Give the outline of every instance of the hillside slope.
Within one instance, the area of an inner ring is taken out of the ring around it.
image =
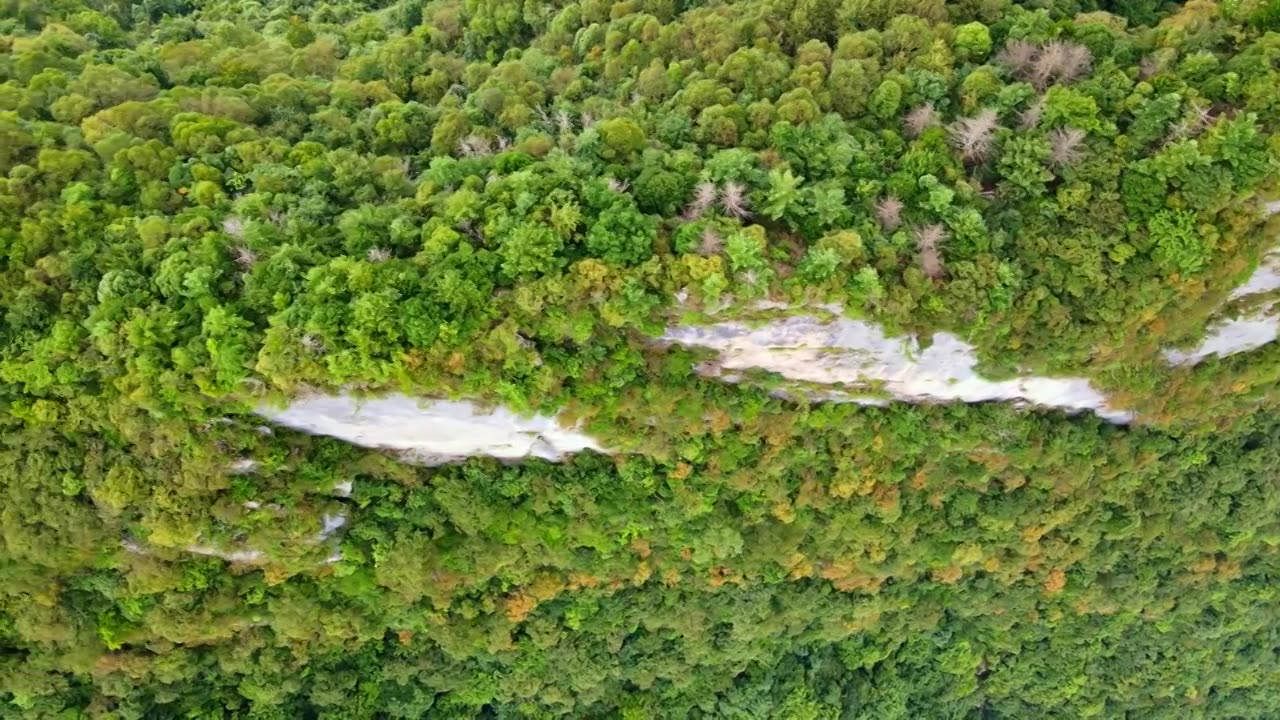
[[[580,0],[284,0],[11,0],[0,12],[0,716],[256,718],[1267,718],[1279,715],[1280,381],[1275,250],[1280,243],[1280,14],[1275,1],[1039,0]]]

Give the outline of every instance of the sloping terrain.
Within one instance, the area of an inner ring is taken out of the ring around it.
[[[338,0],[12,1],[0,5],[0,717],[32,718],[1271,718],[1279,714],[1280,344],[1275,343],[1280,139],[1280,15],[1274,1],[1012,0]]]

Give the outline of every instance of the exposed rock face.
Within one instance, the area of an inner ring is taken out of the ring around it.
[[[218,558],[231,563],[254,565],[268,561],[269,557],[264,551],[245,545],[220,546],[206,543],[193,543],[180,548],[194,554]],[[305,544],[316,545],[323,543],[331,538],[348,523],[348,516],[344,510],[333,514],[325,513],[322,519],[322,527],[310,538],[304,541]],[[124,549],[132,553],[146,555],[151,552],[148,548],[127,537],[121,544]],[[341,551],[334,551],[325,562],[330,563],[341,559]],[[244,504],[247,508],[255,510],[261,508],[261,504],[253,501]]]
[[[1272,291],[1280,288],[1280,247],[1271,251],[1264,257],[1255,271],[1246,282],[1231,293],[1230,299],[1235,300],[1249,296]]]
[[[349,395],[313,395],[297,398],[284,409],[261,407],[257,412],[275,423],[306,432],[331,436],[360,446],[401,451],[403,459],[424,464],[440,464],[482,455],[512,460],[533,457],[560,461],[572,453],[587,449],[604,451],[593,438],[575,430],[562,427],[553,416],[522,417],[505,409],[481,410],[474,403],[439,400],[418,400],[399,393],[372,398],[359,398]],[[233,563],[258,564],[267,558],[262,551],[247,547],[224,548],[206,544],[194,544],[183,548],[189,552],[217,557]],[[324,544],[348,523],[347,514],[324,514],[320,530],[305,543]],[[232,462],[230,472],[250,473],[258,466],[251,458]],[[353,481],[337,482],[331,490],[336,497],[348,497],[354,489]],[[331,563],[342,559],[341,551],[334,551],[324,562]],[[251,501],[250,509],[258,509],[262,504]]]
[[[669,328],[663,340],[718,351],[720,358],[698,370],[734,382],[741,378],[723,371],[758,369],[775,372],[791,380],[828,386],[818,389],[805,385],[778,391],[785,396],[801,395],[820,401],[883,404],[885,397],[910,402],[948,402],[1013,401],[1072,411],[1091,411],[1112,422],[1123,423],[1132,419],[1131,413],[1109,406],[1107,399],[1084,378],[1027,376],[997,381],[980,377],[974,370],[976,358],[972,347],[950,333],[935,333],[929,347],[923,349],[915,338],[888,338],[879,326],[841,317],[841,308],[825,306],[821,309],[837,317],[826,321],[810,315],[788,315],[755,327],[735,320],[702,326],[678,326]],[[1276,340],[1280,332],[1280,300],[1254,309],[1244,317],[1216,322],[1200,346],[1187,351],[1167,350],[1164,357],[1172,364],[1194,364],[1212,355],[1222,356],[1254,349]],[[1267,255],[1250,278],[1231,293],[1231,301],[1280,289],[1280,246]],[[1266,205],[1264,215],[1280,214],[1280,201]],[[765,302],[759,308],[789,310],[785,305]]]
[[[963,402],[1010,401],[1075,412],[1090,411],[1111,422],[1126,423],[1133,414],[1115,406],[1085,378],[1025,376],[1004,380],[985,379],[976,372],[974,348],[949,332],[936,333],[927,348],[914,337],[888,337],[878,325],[842,317],[839,306],[823,306],[835,319],[788,313],[786,305],[765,302],[756,309],[784,310],[782,317],[757,326],[738,321],[668,328],[663,341],[718,351],[720,358],[699,368],[699,372],[733,382],[742,378],[728,371],[762,370],[776,373],[798,384],[777,391],[785,397],[803,396],[818,401],[881,405],[893,400],[912,402]],[[555,461],[582,450],[605,451],[593,438],[548,416],[522,417],[506,409],[481,410],[471,402],[417,399],[399,393],[361,399],[350,395],[314,395],[296,399],[285,409],[262,407],[257,412],[273,422],[305,432],[332,436],[361,446],[402,451],[404,459],[432,466],[482,455],[513,460],[535,457]],[[1280,302],[1267,304],[1243,317],[1215,323],[1199,348],[1166,351],[1165,356],[1171,364],[1194,364],[1208,357],[1251,350],[1276,340],[1280,332]],[[1249,280],[1230,294],[1231,301],[1280,289],[1280,250],[1270,252]],[[1265,206],[1266,215],[1280,213],[1280,201]],[[339,497],[352,492],[346,482],[334,488]],[[248,462],[232,465],[232,472],[252,471]]]
[[[243,458],[234,461],[228,465],[228,471],[232,474],[249,474],[254,472],[258,467],[257,461],[251,458]]]
[[[233,550],[204,545],[191,545],[186,548],[187,551],[196,554],[219,558],[228,562],[244,564],[257,564],[265,560],[266,556],[262,551],[254,549],[245,549]]]
[[[1184,351],[1172,349],[1164,351],[1167,362],[1176,365],[1194,365],[1211,356],[1223,357],[1256,349],[1276,340],[1280,330],[1280,316],[1274,313],[1274,302],[1260,310],[1245,317],[1220,321],[1210,328],[1203,341],[1197,347]]]
[[[1276,340],[1280,333],[1280,309],[1277,302],[1267,302],[1251,310],[1242,317],[1222,320],[1211,326],[1199,346],[1185,351],[1173,349],[1165,351],[1167,361],[1175,365],[1194,365],[1211,356],[1223,357],[1256,349]],[[1280,289],[1280,247],[1276,247],[1264,256],[1258,267],[1248,280],[1229,295],[1229,302]],[[1265,205],[1264,215],[1269,216],[1280,213],[1280,200]]]
[[[895,399],[912,402],[945,402],[1018,401],[1076,412],[1089,410],[1112,422],[1123,423],[1131,420],[1131,413],[1109,406],[1105,397],[1082,378],[1022,377],[1002,381],[984,379],[975,372],[976,357],[971,346],[950,333],[936,333],[930,346],[923,349],[914,337],[887,337],[878,325],[842,317],[827,321],[810,316],[789,316],[755,327],[735,320],[702,326],[670,327],[663,339],[684,345],[709,348],[720,352],[718,367],[731,370],[764,369],[792,380],[882,391]],[[869,404],[883,404],[882,397],[855,394],[825,398]]]
[[[580,450],[604,451],[593,438],[576,430],[563,427],[553,416],[522,417],[504,408],[483,411],[471,402],[419,399],[397,393],[371,398],[360,398],[349,395],[313,395],[299,398],[283,409],[260,407],[258,413],[278,424],[309,433],[327,435],[366,447],[404,451],[407,460],[431,465],[463,460],[470,457],[487,456],[512,460],[533,457],[556,461]]]
[[[317,537],[317,542],[326,540],[347,524],[347,517],[345,513],[338,513],[333,515],[325,514],[323,518],[323,525],[321,530]]]

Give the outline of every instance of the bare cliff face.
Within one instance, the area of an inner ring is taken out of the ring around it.
[[[1280,332],[1280,311],[1275,300],[1256,305],[1241,316],[1221,319],[1210,326],[1203,341],[1195,347],[1187,350],[1169,349],[1164,355],[1172,365],[1194,365],[1211,356],[1223,357],[1256,349],[1276,340]],[[1268,254],[1248,281],[1231,294],[1229,302],[1236,301],[1280,289],[1280,248]]]
[[[927,347],[912,337],[888,337],[877,325],[845,318],[825,319],[797,314],[754,326],[735,321],[669,328],[662,341],[717,350],[716,374],[732,382],[725,370],[767,370],[786,378],[832,388],[826,399],[881,405],[888,401],[923,402],[1011,401],[1075,412],[1092,411],[1113,422],[1128,422],[1130,414],[1108,404],[1107,399],[1084,379],[1025,376],[1007,380],[988,380],[975,371],[976,358],[971,347],[950,333],[937,333]],[[481,456],[510,460],[533,458],[557,461],[582,450],[607,451],[601,443],[578,429],[563,426],[554,416],[522,416],[502,407],[486,410],[471,402],[417,398],[396,393],[366,399],[347,394],[301,396],[283,408],[259,407],[258,413],[273,423],[304,432],[330,436],[365,447],[397,451],[405,461],[435,465]]]
[[[827,320],[810,314],[787,314],[786,309],[770,305],[771,309],[783,309],[784,316],[758,325],[732,321],[696,326],[669,327],[663,339],[670,342],[718,351],[719,358],[700,371],[732,381],[739,377],[723,371],[765,370],[809,386],[801,393],[813,399],[879,404],[887,399],[909,402],[963,402],[1008,401],[1075,412],[1092,412],[1109,421],[1123,423],[1133,419],[1130,413],[1114,406],[1084,378],[1024,376],[1006,380],[990,380],[975,373],[975,349],[951,333],[937,333],[926,342],[913,337],[888,337],[878,325],[842,317],[840,308],[824,308],[836,317]],[[1164,355],[1172,365],[1193,365],[1213,356],[1221,357],[1252,350],[1276,340],[1280,330],[1280,300],[1259,304],[1237,317],[1223,318],[1213,323],[1200,344],[1187,350],[1169,349]],[[1269,252],[1249,278],[1229,295],[1229,304],[1280,289],[1280,246]],[[1280,200],[1264,206],[1264,215],[1280,214]],[[815,385],[831,387],[831,391],[816,393],[810,389]]]
[[[404,461],[433,466],[483,455],[512,461],[534,457],[557,462],[580,450],[606,451],[591,436],[564,426],[552,416],[520,416],[503,407],[487,410],[472,402],[414,398],[396,393],[368,398],[347,394],[301,396],[282,408],[262,405],[257,412],[272,423],[304,432],[334,437],[360,446],[396,451]],[[206,542],[197,542],[173,548],[238,564],[255,565],[269,560],[265,551],[245,544],[219,545]],[[296,540],[300,547],[319,547],[334,537],[348,524],[346,510],[323,514],[320,528],[312,535]],[[233,475],[255,473],[259,463],[248,457],[228,462],[226,472]],[[332,495],[340,499],[350,496],[355,486],[351,480],[334,485]],[[277,506],[264,508],[261,502],[249,501],[244,507],[255,512],[284,512]],[[130,552],[146,554],[152,549],[129,539],[122,546]],[[335,549],[324,562],[329,563],[341,560],[341,552]]]
[[[750,371],[761,371],[782,377],[778,392],[820,401],[882,405],[890,403],[1008,402],[1075,413],[1089,412],[1120,425],[1133,419],[1132,413],[1115,405],[1085,378],[1026,375],[1000,380],[980,376],[974,348],[955,335],[941,331],[926,339],[910,336],[891,337],[877,324],[843,317],[839,307],[803,309],[765,303],[761,308],[779,312],[776,317],[759,323],[730,320],[699,325],[674,325],[654,342],[706,349],[716,354],[713,360],[698,365],[697,372],[729,382],[742,382]],[[341,393],[300,396],[284,407],[259,406],[257,413],[275,425],[335,438],[365,447],[390,450],[407,462],[433,466],[482,456],[514,461],[533,457],[559,462],[580,451],[610,452],[598,439],[549,415],[523,416],[503,407],[487,409],[473,402],[411,397],[398,392],[369,398]],[[1276,341],[1280,324],[1280,300],[1270,300],[1213,323],[1198,347],[1165,350],[1165,358],[1171,365],[1194,365],[1208,358],[1248,351]],[[1228,297],[1226,311],[1255,296],[1280,290],[1280,249],[1268,253],[1254,273]],[[219,557],[229,562],[251,564],[262,562],[266,556],[256,548],[193,544],[183,548],[188,552]],[[348,520],[345,511],[323,517],[323,527],[302,542],[317,546],[339,533]],[[251,458],[229,462],[228,473],[253,473],[258,466]],[[335,498],[349,497],[354,487],[349,480],[332,488]],[[126,540],[130,552],[146,552],[143,547]],[[1280,211],[1280,202],[1266,208],[1271,215]],[[326,562],[341,560],[341,553],[335,551]]]
[[[888,337],[878,325],[841,317],[825,320],[810,315],[787,316],[755,327],[734,321],[698,326],[671,327],[663,339],[688,346],[703,347],[718,351],[717,371],[763,369],[792,380],[840,387],[847,401],[881,405],[884,395],[893,400],[912,402],[961,402],[1012,401],[1076,412],[1090,411],[1114,422],[1128,422],[1130,414],[1108,404],[1106,398],[1082,378],[1019,377],[1007,380],[988,380],[974,370],[977,360],[973,347],[949,333],[936,333],[926,347],[915,337]]]
[[[1256,349],[1276,340],[1280,332],[1280,308],[1275,300],[1256,305],[1240,316],[1223,318],[1210,326],[1203,341],[1196,347],[1184,350],[1170,349],[1165,352],[1166,361],[1175,365],[1194,365],[1212,356],[1223,357]],[[1264,256],[1258,267],[1245,283],[1235,289],[1228,298],[1228,304],[1280,289],[1280,245]],[[1280,200],[1265,205],[1264,216],[1280,214]]]
[[[1091,412],[1111,422],[1126,423],[1133,418],[1083,378],[1026,375],[1000,381],[979,375],[974,348],[953,334],[940,332],[930,338],[890,337],[876,324],[843,317],[835,306],[824,316],[772,305],[780,316],[760,324],[731,320],[703,325],[674,325],[658,341],[716,351],[717,359],[698,368],[701,373],[734,383],[751,370],[770,372],[795,383],[795,392],[812,400],[874,404],[893,402],[931,403],[1000,401],[1074,412]],[[514,460],[533,457],[557,461],[582,450],[607,451],[598,441],[578,429],[565,427],[554,416],[522,416],[502,407],[488,410],[466,401],[415,398],[396,393],[365,399],[346,394],[301,396],[284,408],[260,407],[258,413],[273,423],[305,432],[335,437],[362,446],[397,451],[405,461],[434,465],[483,456]],[[1165,357],[1173,365],[1193,365],[1207,358],[1248,351],[1276,340],[1280,328],[1280,301],[1257,304],[1241,315],[1212,323],[1204,340],[1194,348],[1166,350]],[[1251,277],[1230,295],[1228,303],[1280,289],[1280,246],[1265,257]],[[1269,215],[1280,213],[1280,202],[1273,202],[1263,210]]]
[[[1211,327],[1203,341],[1195,347],[1188,350],[1169,349],[1165,353],[1165,358],[1171,365],[1194,365],[1210,357],[1224,357],[1256,349],[1276,340],[1280,327],[1280,316],[1275,313],[1274,303],[1269,303],[1262,308],[1243,317],[1221,320]]]
[[[396,393],[365,399],[350,395],[310,395],[296,399],[283,409],[264,406],[257,411],[271,422],[308,433],[332,436],[361,446],[401,451],[403,459],[421,464],[435,465],[482,456],[513,460],[533,457],[555,461],[582,450],[604,450],[594,439],[578,431],[564,427],[552,416],[523,417],[503,408],[485,410],[471,402],[415,398]]]

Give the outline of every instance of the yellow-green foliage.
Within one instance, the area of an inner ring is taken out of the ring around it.
[[[1259,206],[1276,195],[1280,121],[1280,44],[1271,3],[875,0],[602,1],[516,0],[16,2],[0,11],[0,715],[17,717],[1268,718],[1280,713],[1276,578],[1280,570],[1280,348],[1170,369],[1160,350],[1193,342],[1274,239]],[[761,298],[801,305],[840,303],[849,313],[904,331],[952,330],[973,342],[988,371],[1085,375],[1139,416],[1131,426],[1007,406],[812,405],[696,376],[700,354],[653,342],[678,317],[748,318]],[[614,455],[583,454],[564,464],[480,460],[431,469],[331,440],[264,428],[251,409],[262,401],[339,387],[467,397],[577,417]],[[322,520],[342,515],[346,527],[320,539]]]

